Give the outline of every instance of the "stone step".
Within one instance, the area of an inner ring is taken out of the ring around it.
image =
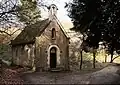
[[[59,68],[58,68],[51,68],[50,71],[53,72],[59,72],[63,70]]]

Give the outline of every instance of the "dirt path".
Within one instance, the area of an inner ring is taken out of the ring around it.
[[[39,72],[35,72],[37,73],[30,73],[24,74],[23,79],[24,79],[26,83],[37,84],[73,84],[77,82],[77,79],[79,82],[80,78],[83,78],[84,75],[82,75],[78,76],[78,74],[68,73],[53,73],[41,72],[43,73]]]
[[[119,79],[120,81],[119,71],[120,71],[119,69],[120,67],[114,66],[111,66],[107,67],[99,71],[97,71],[92,73],[88,73],[76,72],[78,73],[70,72],[57,72],[55,73],[51,72],[53,73],[49,72],[38,72],[30,73],[26,73],[21,76],[22,78],[25,82],[25,83],[36,84],[120,84]]]

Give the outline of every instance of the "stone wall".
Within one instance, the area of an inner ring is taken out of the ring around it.
[[[25,45],[21,45],[12,47],[12,51],[13,59],[12,59],[14,64],[23,66],[27,66],[32,67],[34,64],[34,57],[35,59],[34,50],[34,45],[32,44],[29,44]]]
[[[59,66],[64,68],[67,69],[69,68],[68,62],[69,50],[68,52],[69,46],[69,41],[68,39],[60,28],[60,27],[56,21],[54,19],[50,24],[39,37],[36,37],[36,59],[35,63],[36,61],[36,65],[37,67],[41,67],[45,68],[49,67],[48,63],[47,63],[50,56],[48,56],[49,47],[53,45],[53,46],[57,46],[60,50],[60,64]],[[52,28],[55,28],[56,32],[56,38],[54,39],[51,38],[52,34],[51,31],[52,33]]]

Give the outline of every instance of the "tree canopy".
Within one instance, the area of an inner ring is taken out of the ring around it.
[[[36,21],[40,20],[41,16],[40,13],[41,15],[39,8],[38,7],[37,0],[20,0],[21,4],[21,5],[18,6],[18,11],[19,9],[18,14],[18,16],[19,20],[23,22],[28,25],[30,24],[34,24]]]
[[[111,60],[112,60],[114,53],[115,50],[119,55],[120,51],[120,35],[119,30],[120,18],[119,13],[120,15],[120,1],[118,0],[73,0],[72,3],[67,4],[67,6],[69,14],[68,14],[72,21],[74,26],[72,29],[73,30],[81,32],[82,34],[87,36],[88,37],[84,40],[82,45],[84,45],[91,48],[95,48],[95,49],[99,47],[99,42],[101,42],[102,41],[107,49],[107,52],[111,54]],[[86,48],[83,46],[81,47],[83,47]],[[85,50],[87,49],[83,49]]]
[[[40,20],[41,16],[41,12],[39,8],[43,7],[41,6],[45,7],[44,2],[41,0],[2,0],[0,3],[0,33],[10,35],[8,36],[14,35],[12,34],[16,32],[17,31],[10,33],[7,32],[14,29],[11,29],[15,27],[19,28],[24,27],[26,25],[33,24],[37,21]]]
[[[98,48],[99,44],[100,41],[104,42],[107,48],[109,53],[112,54],[115,50],[118,54],[119,53],[120,47],[120,35],[119,31],[120,19],[119,13],[120,15],[120,1],[118,0],[73,0],[72,2],[67,4],[67,6],[69,14],[68,14],[72,21],[74,26],[72,29],[73,30],[81,32],[83,34],[87,35],[87,39],[83,41],[90,47]]]

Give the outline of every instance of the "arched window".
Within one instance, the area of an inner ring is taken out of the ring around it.
[[[52,39],[55,39],[56,37],[56,32],[54,27],[52,30]]]

